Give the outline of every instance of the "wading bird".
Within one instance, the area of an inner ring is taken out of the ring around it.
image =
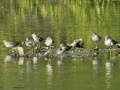
[[[94,48],[98,49],[98,48],[97,41],[98,43],[101,39],[101,38],[98,34],[94,33],[92,35],[92,39],[95,43],[96,47]]]
[[[38,36],[34,33],[33,32],[32,37],[34,40],[38,48],[40,47],[40,42],[44,41],[43,40],[43,38],[39,36]]]
[[[114,40],[108,35],[106,35],[105,38],[105,45],[109,47],[109,48],[113,46],[113,45],[117,45],[118,43],[118,42]]]
[[[36,44],[33,38],[31,37],[25,39],[27,40],[24,42],[26,45],[26,47],[27,45],[29,50],[33,50],[32,47]]]
[[[16,41],[3,40],[4,45],[8,48],[10,48],[12,49],[8,52],[12,52],[13,49],[21,43]],[[15,50],[15,52],[16,52],[16,51]]]
[[[49,47],[50,47],[51,50],[52,48],[52,46],[54,43],[53,39],[51,37],[47,37],[46,41],[45,39],[45,44]]]
[[[9,48],[13,48],[19,45],[20,43],[21,42],[13,41],[3,40],[4,45]]]
[[[118,42],[114,40],[108,35],[106,35],[105,38],[105,45],[109,47],[110,53],[110,59],[111,57],[111,47],[118,44]]]

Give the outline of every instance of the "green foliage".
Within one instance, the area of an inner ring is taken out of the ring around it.
[[[88,44],[85,45],[88,46],[92,44],[91,40],[91,36],[93,32],[96,32],[103,36],[102,37],[103,39],[106,34],[110,34],[116,38],[120,37],[119,31],[120,25],[119,27],[120,19],[120,11],[119,13],[120,7],[120,2],[117,0],[67,0],[1,0],[0,7],[0,20],[1,40],[5,38],[12,39],[20,40],[21,41],[32,34],[34,32],[39,34],[37,35],[41,35],[45,38],[48,36],[53,36],[56,42],[56,46],[58,46],[61,42],[64,43],[71,43],[74,39],[82,37],[84,41]],[[10,35],[9,36],[9,37],[6,36]]]

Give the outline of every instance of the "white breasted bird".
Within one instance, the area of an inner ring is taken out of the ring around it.
[[[13,48],[19,45],[20,43],[21,42],[7,40],[3,40],[4,45],[8,48]]]
[[[44,41],[43,40],[43,38],[39,36],[38,36],[34,33],[33,32],[32,37],[37,45],[37,47],[40,47],[40,42]]]
[[[93,33],[92,38],[92,39],[95,43],[97,49],[98,48],[97,43],[98,42],[102,39],[101,38],[97,33]]]
[[[45,45],[49,47],[50,47],[51,50],[52,48],[52,46],[54,43],[53,39],[51,37],[47,37],[45,41]]]

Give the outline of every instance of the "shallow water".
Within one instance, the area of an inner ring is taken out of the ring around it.
[[[44,58],[36,58],[38,57],[30,58],[23,58],[25,57],[17,58],[11,58],[8,55],[9,58],[1,58],[0,67],[1,65],[0,72],[1,73],[0,76],[1,79],[0,84],[1,82],[0,87],[3,90],[11,90],[15,89],[15,90],[19,89],[26,90],[36,90],[40,89],[45,90],[56,90],[54,89],[63,90],[73,90],[73,89],[77,90],[81,89],[90,90],[96,89],[108,90],[110,89],[115,90],[119,90],[119,68],[120,64],[119,60],[120,58],[119,54],[115,53],[112,53],[112,56],[110,60],[109,56],[110,58],[109,53],[106,53],[102,54],[97,55],[99,56],[93,57],[75,57],[77,58],[70,57],[66,57],[60,56],[62,57]]]
[[[91,39],[92,33],[95,32],[99,34],[102,38],[101,42],[98,44],[99,48],[104,49],[109,48],[104,45],[104,38],[107,34],[120,43],[120,11],[119,13],[120,7],[120,2],[117,0],[106,0],[108,1],[100,0],[99,1],[93,0],[88,1],[78,0],[53,0],[49,1],[43,0],[20,0],[22,1],[16,0],[1,0],[0,7],[0,42],[2,43],[2,40],[5,39],[13,40],[22,42],[33,33],[35,33],[43,37],[43,38],[47,38],[47,36],[52,36],[55,42],[54,46],[57,48],[60,43],[68,44],[66,43],[72,43],[74,39],[82,38],[85,44],[85,48],[90,48],[95,46],[94,42]],[[0,57],[0,89],[3,90],[62,90],[111,90],[119,90],[120,86],[119,84],[120,72],[119,63],[120,57],[119,52],[112,52],[111,57],[109,52],[101,53],[94,57],[93,56],[75,57],[70,56],[58,57],[58,56],[46,58],[37,58],[39,57],[29,58],[24,57],[16,58],[12,58],[8,52],[10,50],[1,44],[0,51],[1,52]],[[19,45],[22,46],[27,52],[27,46],[23,45]],[[41,44],[41,46],[45,46],[44,41]],[[111,48],[117,48],[115,45]]]

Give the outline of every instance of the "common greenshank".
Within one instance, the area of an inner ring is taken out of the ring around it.
[[[3,40],[4,45],[8,48],[13,48],[19,45],[21,43],[16,41]]]
[[[118,43],[118,42],[114,40],[108,35],[106,35],[105,38],[105,45],[109,47],[114,46],[112,45],[117,45]]]
[[[45,41],[45,44],[49,47],[50,47],[51,50],[52,48],[52,46],[54,43],[53,39],[51,37],[47,37]]]
[[[96,50],[98,48],[97,43],[98,42],[102,39],[101,38],[97,33],[93,33],[92,35],[92,39],[95,43],[96,47]]]
[[[111,57],[111,47],[118,44],[118,42],[114,40],[108,35],[106,35],[105,38],[105,45],[109,47],[110,53],[110,59]]]
[[[25,45],[29,47],[28,49],[31,50],[33,48],[29,48],[32,47],[36,44],[33,38],[31,37],[27,38],[26,39],[25,44],[27,44]]]
[[[34,33],[33,32],[32,37],[37,45],[37,47],[40,47],[40,42],[44,41],[43,40],[43,38],[39,36],[38,36]]]

